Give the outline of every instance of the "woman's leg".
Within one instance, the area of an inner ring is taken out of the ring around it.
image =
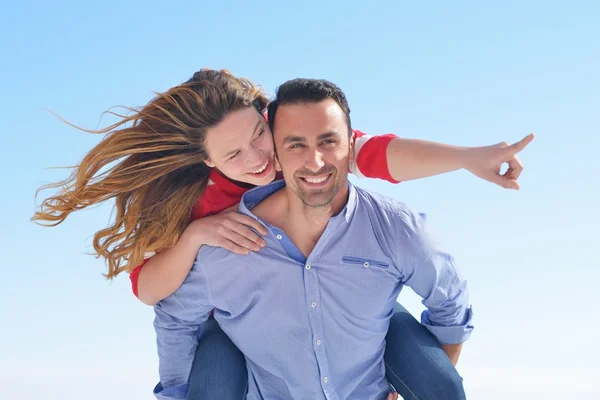
[[[247,387],[247,370],[244,356],[223,331],[214,318],[211,318],[202,325],[203,332],[201,336],[190,376],[190,386],[187,400],[241,400],[245,398]]]
[[[395,314],[391,319],[389,328],[386,338],[386,349],[384,358],[386,366],[386,376],[388,380],[401,396],[406,400],[459,400],[466,399],[462,383],[462,379],[442,349],[438,340],[403,307],[396,303]]]

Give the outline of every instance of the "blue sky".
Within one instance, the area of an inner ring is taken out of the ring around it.
[[[4,151],[1,160],[4,217],[0,317],[0,382],[5,397],[60,399],[149,399],[158,375],[151,310],[131,296],[127,275],[108,283],[101,275],[105,263],[89,255],[93,233],[107,224],[111,204],[76,214],[58,228],[41,228],[28,221],[35,207],[34,192],[39,185],[66,177],[67,171],[48,167],[74,165],[100,138],[70,128],[49,114],[47,108],[76,123],[94,129],[102,112],[113,105],[141,106],[157,92],[184,81],[202,67],[225,68],[264,86],[271,94],[281,82],[297,76],[327,78],[341,85],[350,100],[354,127],[373,134],[388,133],[464,145],[482,145],[517,140],[533,130],[538,138],[520,155],[525,166],[519,192],[507,191],[478,180],[465,171],[395,186],[381,182],[358,181],[359,185],[404,201],[427,214],[439,237],[452,251],[469,281],[477,328],[465,346],[459,366],[470,399],[521,399],[598,398],[600,315],[598,301],[600,224],[598,150],[600,146],[600,5],[591,1],[507,1],[484,6],[479,2],[429,2],[426,6],[399,2],[305,2],[293,5],[281,2],[119,2],[110,0],[99,3],[22,1],[4,6],[0,17],[0,80]],[[408,291],[399,298],[416,316],[421,308],[418,298]]]

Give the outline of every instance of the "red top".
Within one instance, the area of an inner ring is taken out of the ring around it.
[[[350,162],[350,171],[359,177],[378,178],[394,183],[400,182],[393,179],[388,171],[386,153],[388,144],[397,136],[392,134],[369,136],[360,131],[354,130],[354,140],[356,159]],[[250,189],[250,185],[242,186],[238,183],[230,180],[214,169],[210,172],[208,185],[203,194],[197,201],[192,210],[191,221],[218,213],[239,203],[243,194]],[[138,280],[141,269],[153,254],[149,254],[143,262],[130,273],[133,293],[138,297]]]

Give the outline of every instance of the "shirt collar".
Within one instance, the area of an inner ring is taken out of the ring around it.
[[[242,213],[250,216],[256,220],[264,224],[258,217],[254,215],[251,211],[255,206],[272,194],[285,186],[285,180],[277,180],[267,185],[259,187],[256,187],[246,192],[242,197],[239,210]],[[334,219],[343,218],[347,223],[350,222],[352,216],[356,208],[357,198],[356,188],[348,180],[349,190],[349,194],[347,203],[340,213],[331,218]]]

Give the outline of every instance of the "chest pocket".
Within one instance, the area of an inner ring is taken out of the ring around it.
[[[387,270],[389,269],[389,263],[376,260],[368,258],[357,257],[353,256],[343,256],[341,260],[341,265],[352,266],[358,266],[364,268],[375,268]]]

